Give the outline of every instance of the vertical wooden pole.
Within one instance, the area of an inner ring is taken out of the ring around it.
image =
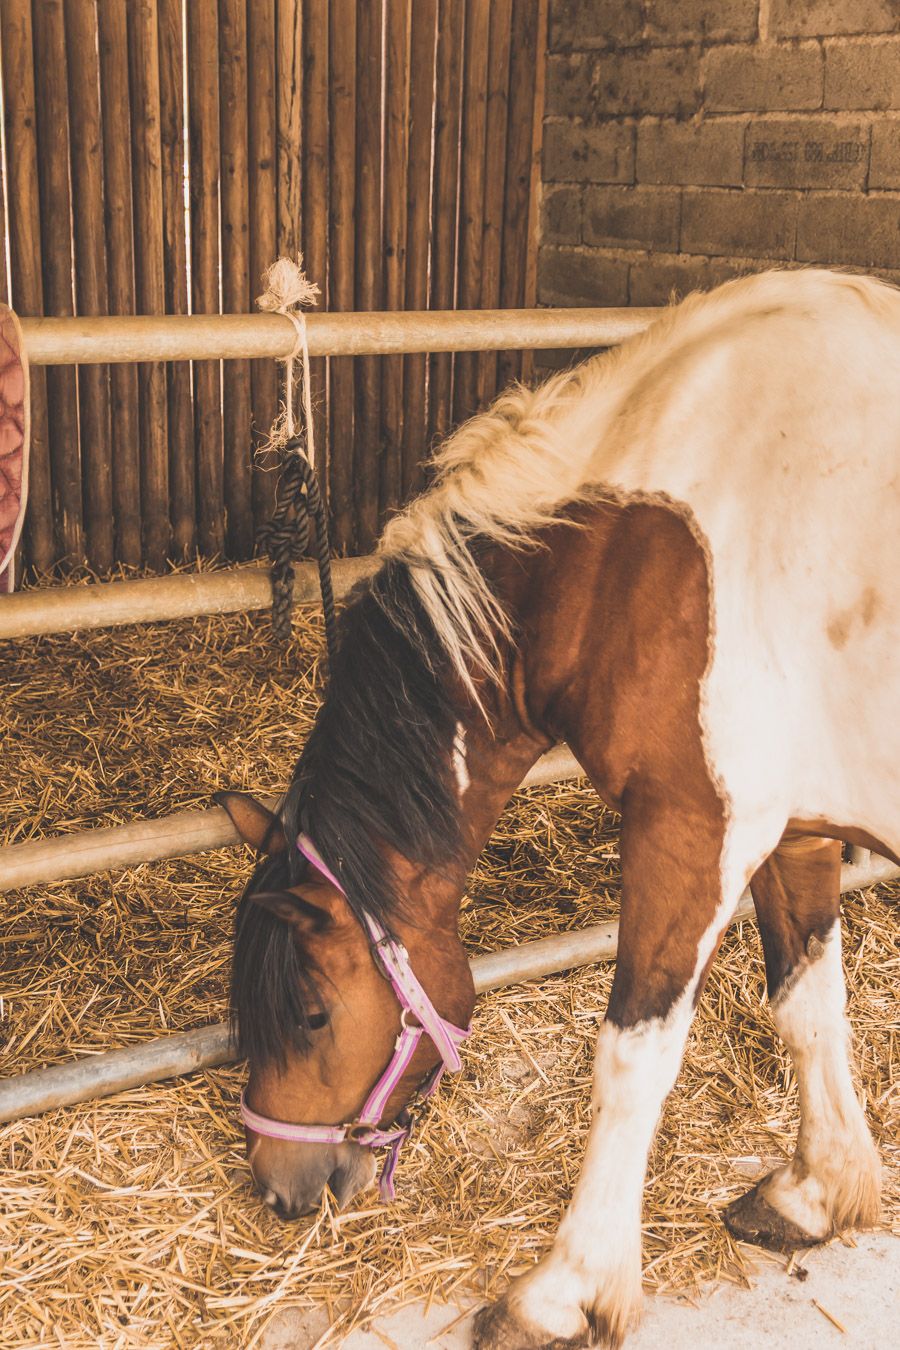
[[[165,285],[163,247],[163,207],[161,150],[158,18],[157,0],[131,0],[128,5],[129,67],[132,104],[133,197],[134,201],[136,302],[140,314],[159,314],[165,311]],[[141,454],[141,495],[144,561],[157,571],[163,570],[170,548],[167,395],[164,363],[156,362],[139,366]]]
[[[341,311],[354,309],[354,263],[355,247],[354,214],[356,118],[356,0],[330,0],[330,251],[329,308]],[[333,358],[330,362],[330,483],[333,542],[340,553],[352,552],[355,542],[353,525],[354,451],[354,374],[352,358]]]
[[[302,252],[303,180],[303,43],[304,29],[302,0],[277,0],[276,18],[277,32],[276,55],[277,139],[277,255],[294,258]]]
[[[192,308],[194,313],[219,313],[219,175],[220,165],[218,16],[216,0],[193,0],[187,7],[189,128],[190,144],[191,259]],[[224,506],[221,403],[221,363],[217,361],[194,362],[195,439],[197,458],[197,509],[199,549],[208,556],[222,553],[224,545]]]
[[[220,56],[222,294],[224,311],[243,313],[250,312],[248,132],[246,0],[219,0]],[[229,559],[240,560],[252,557],[254,537],[251,476],[251,399],[249,359],[223,363],[224,494],[226,518],[226,548]]]
[[[460,308],[476,308],[480,305],[482,272],[485,175],[485,144],[490,15],[491,7],[482,0],[467,0],[461,160],[461,195],[459,241],[459,279],[458,302]],[[473,353],[458,353],[454,368],[454,422],[459,423],[472,414],[477,406],[478,356]]]
[[[432,138],[434,115],[434,69],[436,38],[437,0],[414,0],[411,33],[410,119],[408,145],[408,206],[405,304],[407,309],[423,309],[427,306],[431,204]],[[427,375],[427,357],[423,352],[404,357],[404,406],[402,492],[405,500],[420,486],[422,479],[421,465],[426,455]]]
[[[526,262],[529,252],[536,252],[537,244],[530,228],[530,209],[535,95],[538,67],[547,59],[543,46],[538,46],[540,0],[514,0],[513,4],[509,115],[506,154],[507,171],[502,232],[502,257],[499,305],[504,308],[524,308]],[[498,354],[498,387],[504,387],[521,374],[521,352],[506,351]]]
[[[97,13],[95,0],[81,0],[64,6],[65,32],[68,60],[76,304],[79,315],[102,315],[108,313],[108,295],[104,232],[104,201]],[[114,535],[111,445],[109,370],[107,366],[82,366],[78,372],[82,471],[82,491],[87,559],[93,570],[108,572],[114,561]]]
[[[484,308],[499,307],[502,257],[502,234],[507,168],[507,134],[509,97],[512,0],[494,0],[490,8],[490,32],[485,144],[486,175],[485,179],[481,290],[480,304]],[[497,352],[486,352],[479,355],[477,398],[479,407],[485,406],[495,395],[497,383]]]
[[[184,82],[184,30],[182,0],[159,0],[159,44],[163,214],[163,239],[166,313],[183,314],[189,313],[186,210],[185,199],[187,146]],[[196,494],[196,458],[191,364],[187,362],[172,362],[166,366],[169,446],[170,500],[173,555],[180,560],[191,558],[196,545],[197,517]]]
[[[276,43],[275,0],[253,0],[248,6],[248,105],[250,233],[250,293],[253,298],[261,294],[264,270],[275,260],[277,244],[276,131],[275,47]],[[253,476],[254,523],[257,531],[270,520],[274,504],[277,466],[273,456],[260,456],[259,447],[265,445],[279,406],[279,369],[274,361],[252,361],[251,367],[252,409],[256,458]]]
[[[40,228],[40,205],[37,155],[32,16],[30,0],[4,0],[0,7],[0,35],[4,68],[3,91],[9,201],[13,206],[9,219],[12,304],[20,315],[41,316],[44,312]],[[46,372],[39,367],[31,370],[31,435],[29,477],[29,505],[24,528],[27,562],[40,571],[49,569],[55,560],[54,521],[48,432]]]
[[[66,316],[74,313],[67,89],[68,84],[63,6],[60,0],[35,0],[33,11],[40,206],[44,302],[50,314]],[[58,546],[66,565],[77,565],[84,560],[76,371],[71,367],[47,369],[50,451]]]
[[[382,309],[382,284],[381,194],[382,184],[382,3],[370,3],[359,6],[357,24],[356,183],[355,196],[356,241],[355,306],[363,312]],[[378,532],[381,453],[381,357],[364,355],[355,361],[355,386],[354,507],[356,546],[362,552],[372,551]]]
[[[134,260],[130,104],[128,66],[127,0],[98,0],[98,44],[99,48],[105,190],[104,199],[109,312],[118,315],[134,314]],[[140,433],[138,415],[138,371],[135,365],[117,363],[110,367],[112,484],[116,561],[135,567],[141,563],[141,518]]]
[[[304,186],[302,218],[302,245],[307,276],[320,286],[319,306],[324,308],[328,303],[329,151],[329,0],[305,0],[303,30],[303,154],[302,175]],[[326,358],[314,358],[310,369],[317,472],[320,486],[327,505],[330,467],[328,434],[329,422],[327,402],[328,382],[328,363]]]
[[[537,32],[531,154],[531,165],[527,237],[528,247],[525,257],[524,291],[522,303],[525,308],[535,306],[537,291],[538,232],[539,207],[542,173],[543,120],[544,116],[548,38],[548,0],[538,0]],[[534,374],[534,351],[527,350],[522,355],[521,378],[528,381]]]
[[[384,306],[390,310],[403,309],[405,301],[410,56],[410,0],[387,0],[385,72],[384,217]],[[382,363],[382,467],[379,492],[381,518],[400,504],[402,490],[403,356],[386,356]]]
[[[431,308],[450,309],[455,306],[457,244],[461,93],[465,0],[441,0],[438,36],[435,125],[435,178],[432,227]],[[429,451],[450,433],[453,360],[452,353],[435,353],[429,359],[429,417],[427,443]]]

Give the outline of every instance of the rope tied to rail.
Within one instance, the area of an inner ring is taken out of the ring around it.
[[[293,603],[294,564],[307,554],[311,524],[315,527],[317,557],[329,664],[333,664],[336,647],[335,611],[326,516],[315,472],[315,449],[306,318],[301,307],[316,303],[320,289],[306,277],[299,253],[296,261],[283,256],[270,265],[264,276],[265,292],[255,301],[260,309],[282,314],[293,323],[296,335],[293,349],[285,358],[285,403],[271,428],[264,449],[278,451],[282,463],[273,518],[260,535],[260,544],[271,561],[273,632],[277,641],[284,643],[290,638]],[[301,385],[303,431],[297,430],[294,407],[298,381]]]

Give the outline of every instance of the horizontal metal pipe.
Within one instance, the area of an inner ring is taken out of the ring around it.
[[[139,1045],[24,1074],[0,1082],[0,1124],[167,1078],[225,1064],[237,1057],[227,1023],[218,1023],[150,1041]],[[477,993],[614,958],[617,951],[619,924],[612,922],[556,935],[472,958],[471,966]],[[863,868],[843,867],[841,891],[855,889],[900,875],[900,869],[877,858],[874,866],[863,875]],[[731,922],[751,916],[752,903],[746,891]]]
[[[582,308],[566,309],[312,313],[305,315],[310,356],[549,348],[600,347],[614,345],[645,329],[661,311],[654,308]],[[260,358],[284,358],[294,352],[298,335],[292,322],[280,314],[261,314],[27,318],[20,319],[28,360],[34,365],[99,364],[131,362]]]
[[[612,346],[645,329],[660,311],[650,308],[590,309],[564,309],[308,314],[309,355],[383,354],[422,351],[485,350],[524,347]],[[295,326],[281,314],[24,318],[21,322],[29,359],[35,365],[193,359],[284,357],[293,351],[296,339]],[[0,609],[0,639],[5,639],[264,608],[272,601],[267,571],[260,567],[242,567],[207,573],[31,590],[5,597]],[[317,596],[316,569],[311,563],[298,565],[294,603],[313,603]],[[336,561],[335,578],[339,592],[377,564],[370,559]]]
[[[98,872],[169,858],[186,856],[235,844],[239,838],[226,812],[219,806],[205,809],[180,811],[158,819],[135,821],[125,825],[80,832],[0,848],[0,892],[62,880],[72,880]],[[526,777],[523,786],[531,786],[579,776],[583,771],[567,748],[560,745],[542,757]],[[276,798],[266,799],[266,805],[274,805]]]
[[[133,580],[31,589],[3,596],[0,605],[0,639],[12,639],[68,631],[87,630],[210,614],[262,610],[273,602],[268,568],[252,565],[202,573],[186,573]],[[342,596],[359,580],[377,570],[378,559],[372,556],[334,560],[332,567],[336,595]],[[294,591],[294,604],[320,604],[318,574],[315,562],[297,563]]]

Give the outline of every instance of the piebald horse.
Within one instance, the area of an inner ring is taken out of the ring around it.
[[[267,1201],[288,1218],[314,1207],[327,1184],[342,1204],[374,1178],[373,1144],[398,1144],[407,1126],[406,1105],[437,1065],[456,1062],[475,997],[456,917],[468,872],[525,771],[554,743],[568,741],[602,799],[621,812],[622,919],[614,985],[597,1041],[592,1123],[580,1178],[550,1251],[475,1321],[474,1344],[484,1350],[619,1344],[641,1301],[640,1209],[647,1156],[662,1105],[675,1081],[692,1015],[725,927],[749,882],[762,932],[772,1016],[796,1066],[802,1116],[795,1155],[730,1207],[725,1220],[739,1236],[780,1247],[812,1244],[879,1214],[879,1161],[852,1083],[839,931],[840,839],[898,858],[900,844],[900,293],[875,280],[815,271],[761,274],[685,300],[634,340],[532,390],[515,388],[460,429],[438,457],[436,485],[389,524],[380,547],[384,565],[347,605],[324,702],[277,817],[241,794],[224,794],[239,831],[263,853],[237,912],[232,1001],[251,1074],[243,1108],[253,1173]]]

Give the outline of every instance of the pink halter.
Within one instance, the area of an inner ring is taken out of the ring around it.
[[[241,1095],[240,1112],[243,1122],[257,1134],[288,1141],[336,1144],[348,1140],[370,1148],[387,1146],[389,1150],[379,1180],[381,1200],[394,1199],[394,1176],[401,1147],[411,1133],[413,1122],[404,1108],[400,1122],[383,1130],[377,1127],[390,1098],[412,1059],[423,1033],[428,1035],[441,1055],[442,1061],[427,1078],[417,1094],[423,1100],[433,1093],[445,1069],[457,1071],[462,1067],[458,1048],[470,1033],[470,1028],[461,1029],[440,1016],[412,970],[406,949],[389,936],[373,916],[365,912],[363,916],[377,966],[390,982],[403,1010],[400,1031],[391,1061],[369,1095],[356,1121],[348,1125],[330,1126],[285,1123],[259,1115],[247,1105],[245,1092]],[[342,893],[346,892],[307,836],[300,834],[296,842],[298,849],[323,876]],[[410,1013],[419,1025],[410,1025],[406,1019]]]

